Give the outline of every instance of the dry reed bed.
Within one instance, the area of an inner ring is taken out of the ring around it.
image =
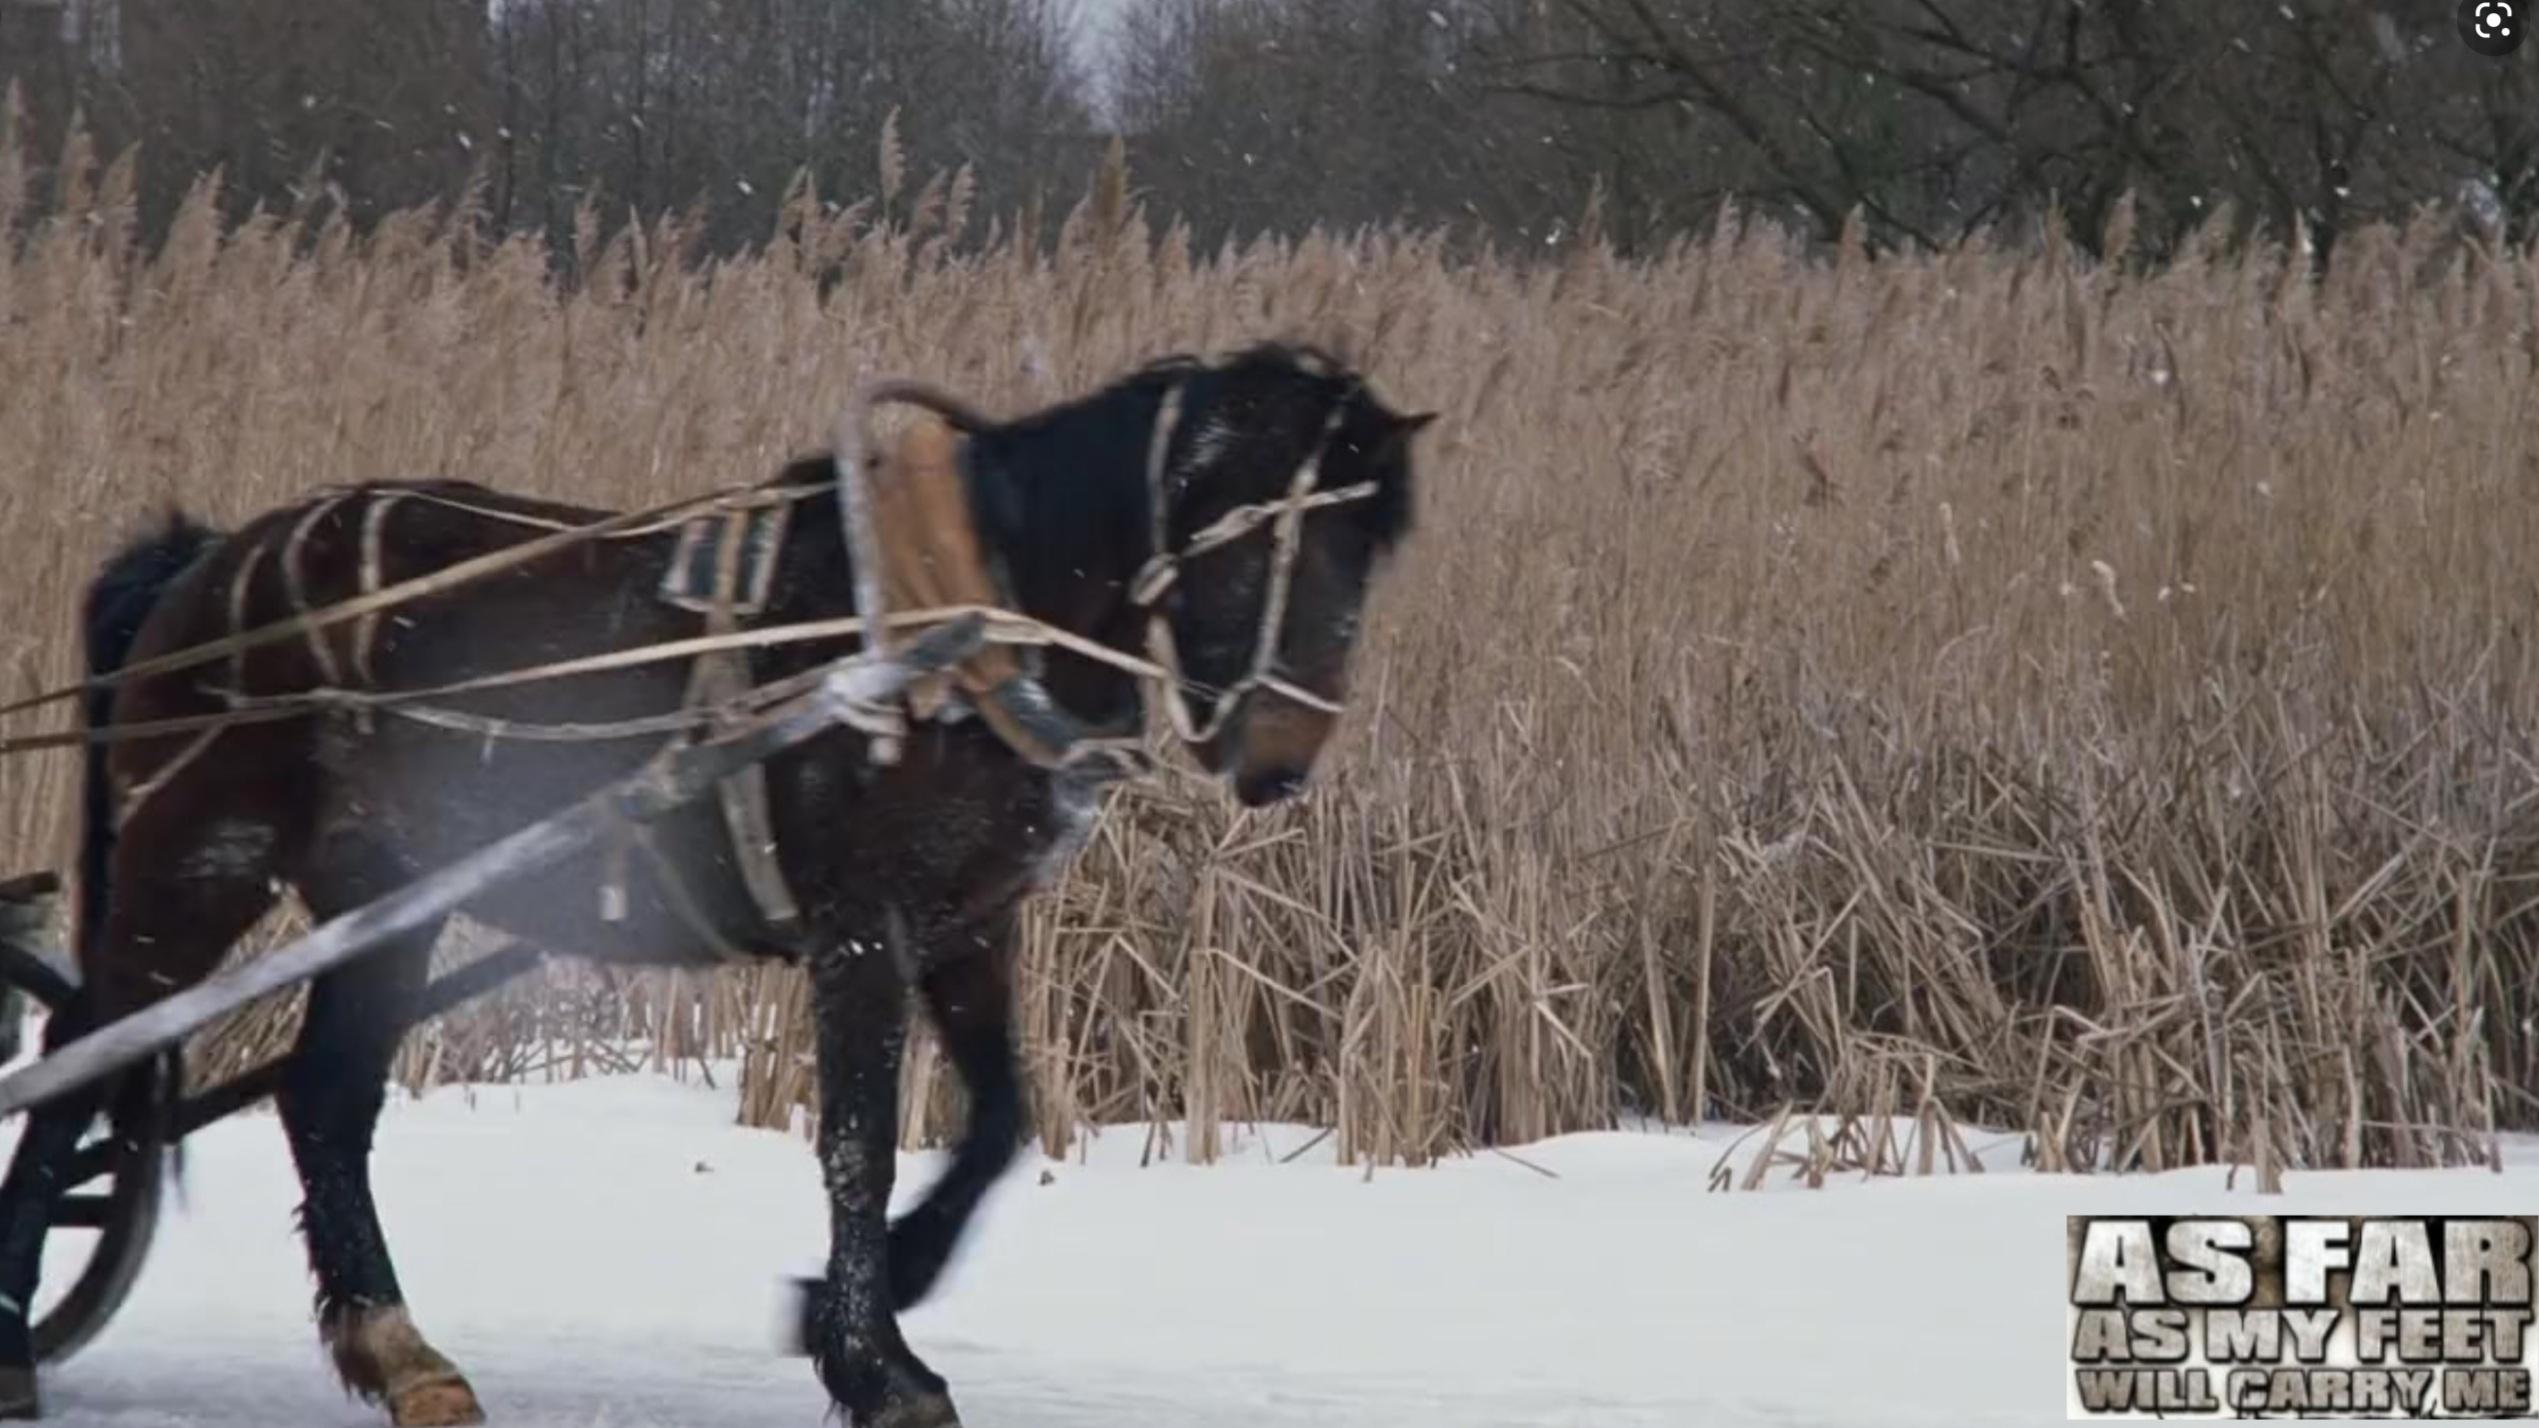
[[[1627,263],[1589,237],[1550,254],[1448,261],[1434,240],[1393,232],[1199,254],[1139,216],[1113,173],[1050,249],[975,233],[946,186],[800,222],[750,260],[692,268],[669,226],[590,247],[578,291],[551,286],[537,245],[471,248],[434,214],[406,215],[368,238],[271,219],[226,232],[198,201],[155,257],[128,247],[128,178],[75,176],[51,220],[29,221],[1,159],[0,222],[24,235],[0,276],[0,526],[18,687],[71,674],[73,601],[105,544],[174,497],[229,519],[332,480],[434,472],[621,505],[755,476],[811,445],[860,374],[918,372],[1007,411],[1062,398],[1159,354],[1291,333],[1346,345],[1396,401],[1447,413],[1425,455],[1421,529],[1375,611],[1349,731],[1309,802],[1252,816],[1180,771],[1118,796],[1092,847],[1030,919],[1025,1024],[1041,1135],[1055,1149],[1088,1125],[1185,1118],[1174,1154],[1211,1155],[1228,1120],[1327,1123],[1351,1158],[1399,1163],[1648,1115],[1863,1117],[1793,1153],[1825,1169],[1925,1162],[1955,1119],[2021,1129],[2046,1166],[2419,1164],[2482,1157],[2489,1128],[2538,1125],[2530,663],[2539,534],[2539,261],[2453,247],[2436,228],[2357,235],[2316,285],[2272,255],[2201,254],[2150,278],[2086,268],[2058,246],[1879,262],[1807,259],[1770,233],[1724,233]],[[760,968],[705,978],[577,971],[491,999],[416,1037],[399,1073],[416,1081],[740,1058],[750,1118],[780,1123],[805,1095],[799,979]],[[63,863],[71,765],[58,757],[16,765],[8,867]],[[909,1065],[912,1141],[940,1137],[958,1098],[922,1040]],[[288,1034],[271,1016],[233,1033],[224,1061]]]

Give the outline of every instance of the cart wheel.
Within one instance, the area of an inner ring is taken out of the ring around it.
[[[116,1136],[101,1119],[91,1140],[84,1144],[79,1158],[88,1165],[104,1160],[102,1176],[59,1197],[48,1238],[48,1261],[67,1231],[75,1238],[61,1249],[75,1254],[77,1238],[94,1237],[77,1277],[65,1294],[36,1320],[32,1332],[39,1364],[67,1361],[104,1329],[132,1291],[158,1226],[166,1166],[165,1139],[154,1125],[138,1135]]]
[[[66,1360],[99,1334],[130,1295],[155,1233],[163,1192],[167,1141],[163,1108],[150,1124],[116,1130],[101,1116],[89,1129],[74,1157],[69,1186],[57,1201],[47,1242],[47,1269],[76,1257],[87,1239],[85,1261],[68,1289],[34,1324],[32,1334],[39,1364]],[[0,881],[0,1018],[8,1025],[8,1049],[13,1056],[25,1005],[31,1002],[55,1016],[74,993],[69,981],[35,952],[59,885],[48,873]],[[158,1061],[133,1074],[176,1075],[172,1061]]]

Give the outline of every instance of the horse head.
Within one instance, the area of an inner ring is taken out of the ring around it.
[[[1412,526],[1414,438],[1435,415],[1398,413],[1374,396],[1362,377],[1312,349],[1273,345],[1251,349],[1221,364],[1172,367],[1151,433],[1147,478],[1152,548],[1130,596],[1146,621],[1149,656],[1171,673],[1173,721],[1202,767],[1227,781],[1243,805],[1260,808],[1302,791],[1338,721],[1369,588]]]

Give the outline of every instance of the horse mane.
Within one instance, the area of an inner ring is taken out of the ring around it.
[[[968,464],[979,516],[995,548],[1014,551],[1024,541],[1047,541],[1082,558],[1116,554],[1127,568],[1137,564],[1151,528],[1144,456],[1165,391],[1176,381],[1192,384],[1194,404],[1184,420],[1202,419],[1214,395],[1230,383],[1296,383],[1338,394],[1357,391],[1372,413],[1383,412],[1346,360],[1331,349],[1303,341],[1270,338],[1213,358],[1188,351],[1161,355],[1086,394],[1003,420],[982,420],[970,431]],[[1384,496],[1354,508],[1365,513],[1378,546],[1390,547],[1407,533],[1408,493],[1387,472]],[[832,453],[825,450],[789,461],[769,485],[818,484],[830,479]]]
[[[1231,370],[1286,367],[1302,375],[1345,378],[1352,374],[1352,364],[1344,354],[1314,343],[1291,339],[1266,339],[1214,360],[1192,352],[1169,353],[1154,359],[1113,385],[1126,385],[1165,376],[1185,376],[1205,369]]]

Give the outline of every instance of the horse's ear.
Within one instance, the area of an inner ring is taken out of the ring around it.
[[[1418,434],[1437,421],[1441,414],[1434,410],[1407,415],[1390,417],[1388,429],[1379,446],[1379,455],[1388,456],[1405,449]]]
[[[1367,506],[1369,527],[1381,548],[1389,548],[1407,536],[1413,523],[1409,452],[1411,441],[1439,418],[1434,411],[1405,415],[1383,412],[1381,430],[1368,454],[1371,465],[1367,469],[1378,477],[1376,498]]]

